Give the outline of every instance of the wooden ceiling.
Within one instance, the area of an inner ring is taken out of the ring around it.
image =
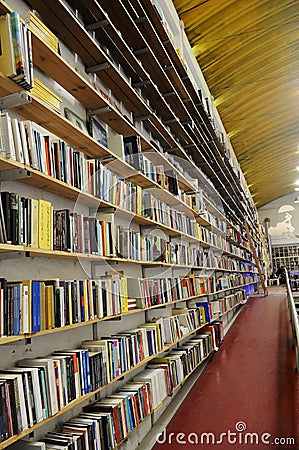
[[[205,77],[250,189],[257,207],[294,191],[294,182],[299,176],[296,167],[299,163],[299,0],[172,0],[184,25],[189,41]]]

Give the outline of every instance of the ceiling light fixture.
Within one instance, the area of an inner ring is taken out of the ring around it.
[[[299,186],[299,180],[298,178],[295,182],[295,185]]]

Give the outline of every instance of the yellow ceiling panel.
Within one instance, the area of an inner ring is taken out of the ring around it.
[[[295,168],[299,163],[299,0],[172,0],[183,23],[194,53],[204,74],[225,127],[240,163],[257,206],[262,205],[294,190],[294,182],[297,176]]]

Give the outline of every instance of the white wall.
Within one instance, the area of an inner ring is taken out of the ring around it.
[[[299,204],[293,203],[296,197],[296,193],[292,193],[275,200],[258,209],[259,218],[262,223],[266,217],[270,219],[270,225],[269,232],[272,244],[299,244]]]

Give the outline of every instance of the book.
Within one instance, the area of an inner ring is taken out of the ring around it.
[[[52,249],[53,245],[52,233],[53,231],[53,210],[52,205],[50,202],[40,199],[39,198],[38,211],[39,216],[38,225],[38,243],[39,248],[44,249]]]
[[[0,16],[0,40],[1,44],[0,61],[0,71],[3,75],[8,77],[12,77],[16,75],[16,71],[14,55],[14,51],[12,37],[10,17],[9,14],[4,14],[6,15]]]
[[[6,112],[2,112],[0,118],[0,127],[2,143],[2,154],[8,158],[10,158],[16,160],[16,156],[15,145],[12,126],[12,121],[10,115]]]

